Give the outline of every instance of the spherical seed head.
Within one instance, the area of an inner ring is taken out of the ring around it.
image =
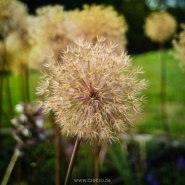
[[[176,53],[178,59],[179,58],[181,62],[180,65],[184,71],[185,69],[185,24],[182,25],[182,30],[180,34],[179,33],[179,37],[178,40],[174,40],[173,43]]]
[[[5,36],[10,32],[13,30],[14,30],[21,25],[24,18],[27,13],[27,8],[24,4],[19,1],[13,0],[0,0],[0,35]]]
[[[142,72],[140,69],[132,70],[130,69],[131,65],[129,57],[125,52],[120,55],[114,54],[115,46],[110,44],[106,44],[105,41],[99,40],[95,43],[93,43],[82,41],[77,42],[73,47],[69,47],[64,53],[60,61],[56,61],[51,58],[52,61],[45,65],[45,71],[40,84],[37,89],[37,93],[41,98],[41,103],[44,108],[45,112],[53,111],[55,114],[57,123],[61,126],[61,130],[63,134],[80,138],[92,141],[95,139],[99,139],[99,141],[118,139],[118,134],[126,131],[126,130],[132,123],[136,113],[140,112],[142,98],[138,98],[139,93],[145,88],[145,80],[137,80],[137,75]]]
[[[111,42],[117,43],[119,47],[116,48],[116,51],[120,53],[123,49],[125,49],[127,42],[126,37],[125,35],[128,29],[128,27],[125,18],[117,13],[111,6],[106,7],[102,5],[96,5],[88,6],[90,5],[85,5],[82,10],[77,10],[69,12],[68,14],[70,18],[80,29],[79,36],[82,37],[91,42],[96,42],[96,40],[97,36],[106,38],[108,42],[113,41]]]
[[[145,27],[145,32],[148,37],[152,40],[156,42],[163,43],[170,39],[175,32],[176,30],[176,21],[173,16],[166,12],[155,12],[151,14],[150,14],[146,20]]]
[[[6,52],[7,56],[6,56],[8,63],[8,69],[14,73],[21,73],[25,66],[27,66],[29,62],[29,55],[32,47],[31,46],[29,39],[30,39],[29,32],[30,26],[31,28],[34,23],[34,18],[31,16],[26,16],[24,22],[17,30],[12,32],[5,38],[6,48]]]
[[[40,67],[45,60],[47,60],[48,54],[52,51],[56,59],[60,58],[61,53],[63,49],[66,49],[67,45],[71,43],[75,37],[76,30],[77,30],[71,22],[67,17],[65,12],[62,6],[56,5],[54,6],[47,6],[37,9],[36,14],[37,12],[36,21],[36,26],[30,31],[32,31],[31,36],[31,41],[33,45],[33,51],[31,55],[32,61],[35,61],[31,66],[36,69],[36,68]],[[42,53],[41,55],[39,54]]]

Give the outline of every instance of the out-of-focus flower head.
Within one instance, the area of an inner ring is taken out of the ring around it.
[[[101,37],[105,37],[109,43],[110,42],[117,43],[119,47],[116,48],[117,52],[121,53],[123,49],[125,49],[127,42],[125,34],[128,29],[128,27],[124,17],[120,15],[115,11],[113,7],[109,6],[108,7],[101,5],[94,5],[90,6],[88,5],[84,5],[83,10],[78,10],[72,11],[68,13],[71,20],[76,23],[80,30],[79,34],[81,34],[79,36],[91,42],[96,42],[96,40],[97,36]]]
[[[12,31],[17,29],[22,23],[23,20],[27,13],[27,8],[22,2],[15,0],[0,0],[0,34],[1,36],[5,36]]]
[[[31,66],[36,69],[41,66],[42,63],[48,60],[48,56],[51,51],[54,55],[55,59],[59,59],[61,55],[63,49],[66,49],[66,46],[73,42],[73,40],[75,37],[75,33],[77,29],[72,22],[68,19],[64,10],[62,6],[56,5],[54,6],[47,6],[37,9],[37,17],[36,21],[37,26],[36,26],[31,30],[32,32],[32,42],[34,46],[30,58],[31,56],[32,63],[30,63]]]
[[[161,43],[163,43],[170,39],[172,37],[176,30],[176,26],[177,27],[175,18],[173,16],[166,12],[154,12],[150,14],[146,20],[145,27],[145,32],[148,37],[153,41]]]
[[[136,113],[140,112],[142,102],[143,98],[139,96],[140,92],[145,88],[145,80],[140,80],[136,77],[143,71],[139,68],[132,70],[129,56],[125,53],[118,55],[114,52],[116,45],[108,44],[102,39],[98,39],[98,41],[93,43],[87,41],[79,40],[73,47],[69,47],[65,50],[61,59],[62,63],[51,58],[49,62],[45,66],[45,71],[40,84],[37,89],[37,93],[41,98],[41,103],[46,113],[52,110],[56,117],[56,122],[61,126],[61,130],[63,134],[80,138],[90,141],[97,139],[100,141],[108,140],[110,141],[118,138],[118,134],[126,131],[126,130],[132,123]]]
[[[11,121],[13,128],[13,135],[16,140],[18,143],[17,147],[21,147],[25,145],[33,145],[37,144],[37,143],[45,140],[46,138],[44,127],[43,122],[44,124],[44,120],[41,107],[33,103],[20,103],[16,105],[16,108],[15,108],[18,115],[11,120]]]
[[[9,70],[15,73],[20,73],[23,69],[24,71],[25,66],[29,65],[29,57],[32,46],[30,43],[30,27],[31,29],[34,25],[35,27],[35,18],[27,15],[24,20],[24,22],[17,30],[12,32],[6,37],[5,41],[6,45],[6,49],[8,65]]]
[[[178,40],[174,40],[173,42],[175,49],[177,57],[179,58],[181,62],[180,64],[183,69],[185,69],[185,24],[182,25],[182,29],[183,29],[179,35],[179,36]]]

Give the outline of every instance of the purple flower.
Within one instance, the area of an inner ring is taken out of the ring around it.
[[[177,168],[180,170],[184,168],[185,162],[184,157],[183,156],[179,156],[177,160]]]
[[[151,183],[151,185],[159,185],[159,184],[158,180],[154,179]]]
[[[152,182],[153,178],[153,175],[152,174],[148,174],[146,177],[146,181],[149,183]]]

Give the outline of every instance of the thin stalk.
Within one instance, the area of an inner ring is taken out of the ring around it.
[[[2,72],[0,80],[0,129],[2,127],[2,123],[3,111],[3,88],[4,76],[3,72]]]
[[[0,127],[2,127],[2,123],[3,111],[3,89],[4,85],[3,87],[4,82],[3,84],[4,80],[5,71],[6,65],[6,44],[4,41],[4,53],[2,66],[1,73],[2,77],[1,75],[0,86]]]
[[[30,90],[29,77],[29,69],[27,63],[24,68],[25,83],[26,99],[28,101],[30,101]]]
[[[139,144],[139,148],[140,156],[139,154],[140,158],[140,166],[141,170],[140,170],[142,174],[141,173],[141,177],[145,172],[146,169],[144,165],[145,162],[147,157],[145,156],[147,156],[146,147],[146,142],[144,141],[140,141]]]
[[[94,166],[94,173],[95,185],[99,185],[98,178],[99,180],[100,174],[100,160],[99,156],[101,147],[100,146],[98,142],[98,138],[95,142],[95,151]]]
[[[13,169],[17,160],[20,155],[20,151],[16,150],[15,150],[13,154],[7,169],[5,174],[1,183],[1,185],[7,185],[9,179]]]
[[[9,103],[8,101],[9,106],[10,116],[14,115],[13,114],[13,107],[12,100],[11,91],[9,79],[8,73],[7,76],[3,77],[7,79],[6,80],[7,85],[6,83],[7,89],[7,96]],[[7,53],[6,46],[6,42],[4,42],[4,60],[2,68],[2,71],[5,72],[7,66],[6,65],[8,61],[7,60]],[[2,90],[3,92],[3,89]]]
[[[7,93],[9,105],[10,117],[13,115],[13,106],[11,93],[11,89],[10,85],[9,76],[6,77],[6,81],[7,85],[6,83],[7,91]]]
[[[170,130],[167,118],[166,102],[166,62],[163,57],[163,44],[161,44],[160,47],[160,52],[161,68],[161,116],[164,129],[167,135],[170,135]]]
[[[55,123],[54,115],[52,114],[50,118],[51,119],[51,123],[53,123],[52,125],[54,130],[55,136],[54,142],[55,152],[55,160],[56,158],[55,165],[55,183],[56,185],[60,185],[61,183],[61,152],[62,154],[61,147],[61,138],[60,129],[58,125],[56,124]]]
[[[77,137],[75,144],[72,155],[70,161],[68,168],[67,175],[66,174],[65,184],[63,185],[69,185],[70,180],[72,173],[72,169],[73,171],[74,164],[77,154],[80,144],[81,140],[78,138]]]
[[[15,180],[17,185],[20,185],[22,174],[22,161],[20,157],[18,161],[17,160],[16,170],[15,177],[16,175],[16,180]]]
[[[61,185],[61,138],[60,129],[58,125],[56,123],[55,128],[55,141],[56,157],[56,166],[55,181],[56,185]]]
[[[21,94],[20,92],[21,96],[21,100],[24,101],[25,101],[26,97],[25,99],[25,92],[24,79],[23,74],[21,75],[20,73],[19,77],[20,77],[19,83],[20,87]],[[22,71],[22,73],[23,73],[23,72]]]

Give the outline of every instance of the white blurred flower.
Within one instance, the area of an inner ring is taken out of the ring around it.
[[[37,119],[35,123],[36,123],[37,127],[42,128],[43,127],[43,123],[44,123],[43,119]]]
[[[24,108],[22,104],[18,104],[15,106],[15,110],[20,113],[23,112]]]
[[[23,114],[21,114],[20,117],[19,117],[22,122],[23,122],[27,121],[27,117]]]
[[[29,136],[30,134],[29,130],[26,128],[24,128],[22,132],[24,136]]]
[[[16,118],[15,118],[11,120],[11,123],[15,126],[19,125],[18,124],[18,122]]]

